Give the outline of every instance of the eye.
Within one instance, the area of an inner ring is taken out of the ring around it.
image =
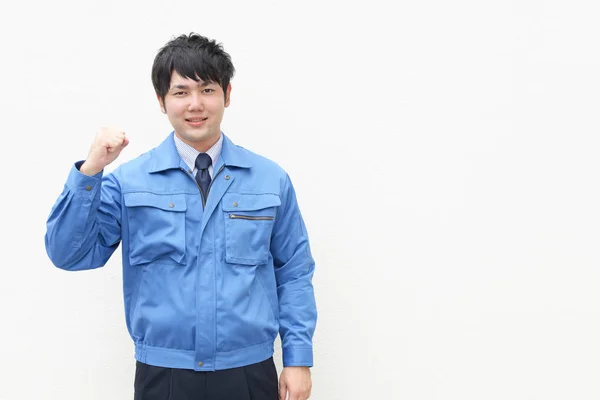
[[[206,88],[202,91],[205,93],[211,93],[215,91],[214,89],[210,88]]]
[[[185,92],[181,91],[179,92],[172,93],[174,94],[172,95],[179,96],[185,94]]]

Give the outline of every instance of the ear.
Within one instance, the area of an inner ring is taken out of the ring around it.
[[[156,94],[158,102],[159,102],[160,107],[163,114],[166,114],[166,108],[162,99],[159,94]]]
[[[232,89],[231,83],[229,83],[226,91],[225,102],[225,107],[228,107],[230,103],[230,99],[231,87]]]

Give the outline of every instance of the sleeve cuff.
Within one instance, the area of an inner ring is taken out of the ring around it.
[[[88,176],[80,172],[79,169],[84,161],[77,161],[71,169],[67,181],[67,185],[73,192],[86,197],[93,197],[101,183],[103,171],[93,176]]]
[[[313,351],[312,346],[308,348],[284,348],[282,357],[283,359],[283,366],[285,367],[300,366],[313,367]]]

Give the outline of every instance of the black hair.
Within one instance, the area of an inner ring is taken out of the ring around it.
[[[235,72],[230,55],[224,51],[222,44],[193,32],[188,35],[182,35],[173,39],[160,49],[155,58],[152,69],[152,82],[156,93],[162,99],[163,103],[170,86],[173,70],[183,77],[198,81],[198,77],[201,81],[218,83],[227,97],[227,88]]]

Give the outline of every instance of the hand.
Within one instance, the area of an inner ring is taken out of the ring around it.
[[[130,143],[126,137],[124,131],[114,128],[101,128],[97,134],[92,144],[87,158],[80,168],[80,172],[86,175],[91,176],[95,175],[101,171],[118,157],[123,149]]]
[[[279,380],[279,400],[286,400],[286,396],[289,394],[288,400],[308,400],[311,394],[312,385],[310,367],[284,367]]]

